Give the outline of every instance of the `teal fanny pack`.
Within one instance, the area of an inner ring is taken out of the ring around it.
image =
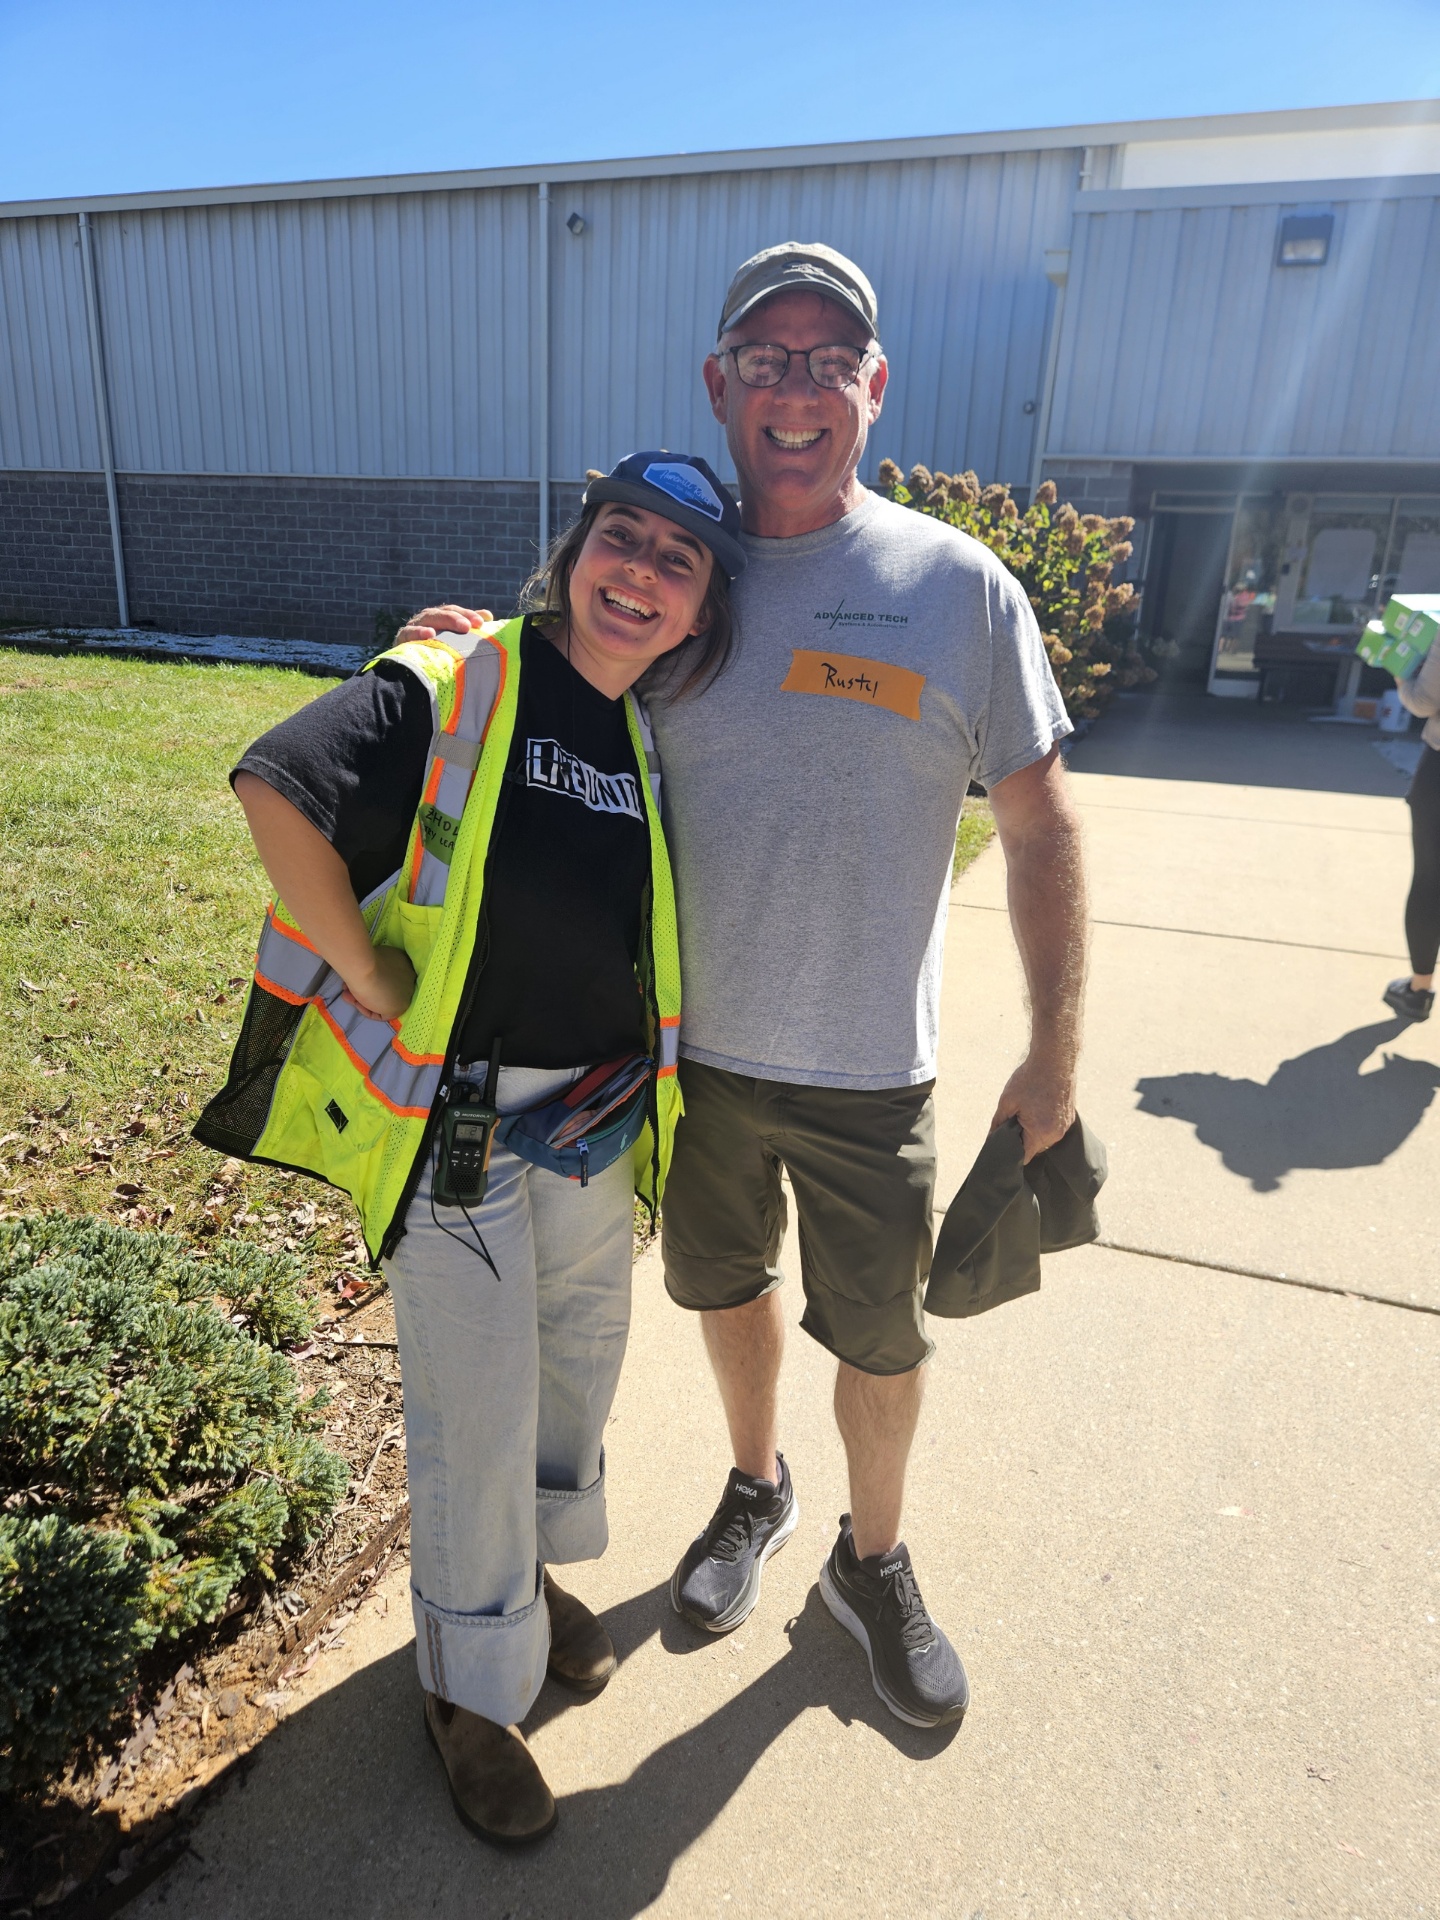
[[[595,1066],[560,1097],[535,1108],[500,1119],[495,1135],[510,1151],[534,1165],[587,1185],[591,1174],[601,1172],[633,1148],[646,1122],[654,1063],[647,1055],[639,1054]]]

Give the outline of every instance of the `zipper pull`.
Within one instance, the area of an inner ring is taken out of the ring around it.
[[[578,1144],[578,1150],[580,1158],[580,1184],[583,1190],[588,1184],[588,1141],[582,1139]]]

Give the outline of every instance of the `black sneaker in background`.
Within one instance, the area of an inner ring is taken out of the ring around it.
[[[696,1626],[714,1633],[727,1632],[740,1625],[757,1604],[764,1562],[784,1545],[798,1524],[799,1510],[785,1459],[777,1453],[780,1475],[779,1483],[748,1477],[733,1467],[722,1498],[709,1523],[683,1556],[672,1578],[670,1593],[675,1611]]]
[[[820,1593],[833,1616],[858,1640],[868,1657],[875,1691],[892,1713],[912,1726],[932,1728],[961,1721],[969,1703],[969,1683],[959,1656],[928,1613],[903,1542],[890,1553],[861,1560],[855,1555],[849,1513],[841,1516],[839,1537],[819,1576]]]
[[[1383,1001],[1400,1017],[1416,1023],[1429,1019],[1436,996],[1432,990],[1412,988],[1410,975],[1390,982],[1384,992]]]

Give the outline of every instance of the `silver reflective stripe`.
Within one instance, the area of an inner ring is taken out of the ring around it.
[[[461,768],[473,773],[479,763],[481,744],[478,739],[466,739],[442,733],[438,736],[434,749],[434,756],[443,760],[451,766]]]
[[[454,764],[445,764],[432,804],[441,812],[458,821],[463,813],[473,774]],[[475,745],[477,764],[479,750],[478,743],[460,743]]]
[[[398,883],[401,877],[400,871],[391,875],[368,893],[359,903],[362,913],[368,913],[371,908],[379,905]]]
[[[372,1087],[389,1105],[423,1116],[428,1115],[437,1095],[442,1069],[442,1063],[413,1064],[404,1060],[391,1047],[366,1075]]]
[[[453,716],[454,731],[434,733],[423,792],[434,795],[425,805],[455,823],[456,836],[483,751],[483,737],[500,688],[501,654],[477,632],[455,639],[454,649],[464,656],[464,680],[459,712]],[[422,851],[409,896],[412,904],[442,907],[449,878],[448,850],[422,832]]]
[[[304,1001],[315,997],[331,970],[327,962],[311,948],[288,936],[277,927],[271,914],[267,914],[257,951],[255,971],[262,981],[279,990],[282,996]]]
[[[674,1068],[678,1062],[679,1024],[677,1023],[662,1025],[660,1036],[660,1052],[659,1065],[662,1070]]]
[[[343,990],[325,1002],[322,1011],[363,1066],[368,1084],[389,1107],[423,1116],[428,1114],[436,1096],[444,1062],[407,1059],[399,1052],[396,1032],[389,1022],[371,1016],[344,996]]]
[[[324,996],[323,1003],[334,1025],[338,1028],[353,1051],[367,1067],[374,1067],[394,1041],[395,1033],[389,1022],[369,1014],[345,996],[342,982],[337,993]]]
[[[653,732],[644,702],[632,691],[630,695],[636,717],[644,750],[652,797],[657,811],[660,810],[662,789],[661,764],[654,740]]]
[[[427,850],[422,852],[420,866],[412,892],[412,904],[424,906],[439,906],[443,905],[450,870],[448,862],[443,862]]]

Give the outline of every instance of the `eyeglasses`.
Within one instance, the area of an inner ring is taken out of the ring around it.
[[[808,350],[791,350],[775,344],[749,343],[723,351],[734,360],[738,376],[742,383],[755,388],[771,388],[779,385],[787,376],[791,360],[798,357],[806,361],[811,380],[823,390],[840,391],[855,383],[865,362],[874,357],[878,342],[862,350],[847,344],[820,345]]]

